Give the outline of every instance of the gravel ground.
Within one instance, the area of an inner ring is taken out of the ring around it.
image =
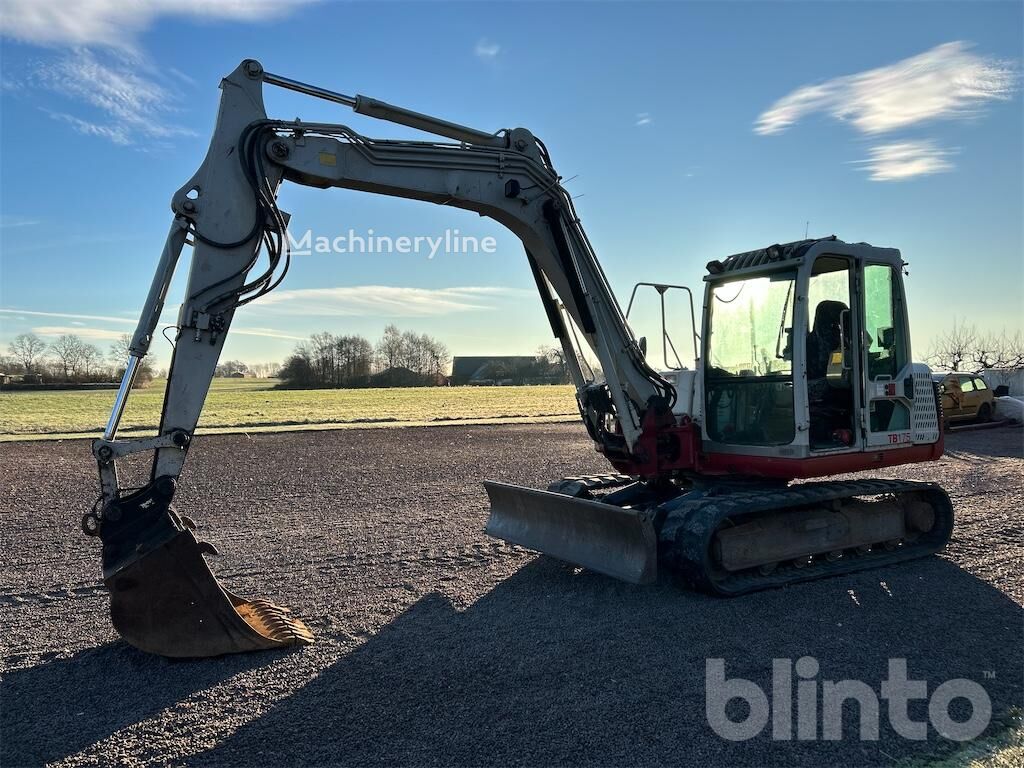
[[[879,740],[858,740],[854,708],[847,712],[842,741],[773,741],[770,728],[746,742],[725,741],[713,732],[705,715],[705,659],[723,658],[728,676],[749,678],[770,692],[772,659],[812,656],[820,663],[819,680],[859,679],[878,692],[890,658],[906,659],[911,678],[927,680],[929,693],[951,677],[975,680],[987,690],[997,719],[1022,703],[1024,433],[1008,428],[950,435],[944,460],[887,474],[941,481],[952,495],[959,519],[952,543],[941,557],[730,600],[715,599],[683,591],[666,579],[651,587],[628,586],[486,538],[482,532],[487,507],[480,479],[490,478],[540,487],[558,476],[606,469],[578,426],[556,424],[495,427],[454,427],[205,437],[196,442],[177,501],[222,553],[213,566],[226,584],[243,595],[266,595],[294,608],[319,636],[307,649],[179,663],[145,655],[120,642],[109,625],[95,542],[82,536],[77,522],[96,494],[95,472],[84,441],[0,445],[0,507],[7,525],[0,532],[0,618],[3,652],[0,764],[364,764],[451,765],[518,764],[877,765],[904,758],[940,756],[951,745],[930,729],[927,742],[904,740],[892,730],[882,701]],[[910,715],[925,720],[925,702],[914,702]]]

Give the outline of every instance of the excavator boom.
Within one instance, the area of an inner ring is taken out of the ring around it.
[[[268,601],[247,601],[219,585],[205,559],[215,548],[196,539],[191,520],[172,507],[175,490],[217,362],[236,309],[274,289],[288,268],[287,216],[275,202],[283,181],[320,188],[337,187],[426,201],[473,211],[502,223],[521,239],[553,333],[562,346],[589,431],[608,452],[626,458],[641,440],[643,414],[651,407],[671,408],[674,387],[649,366],[633,337],[542,143],[524,128],[488,133],[361,96],[351,97],[265,72],[259,62],[247,60],[221,82],[221,103],[210,148],[202,166],[172,198],[174,217],[130,350],[126,369],[106,430],[92,447],[99,466],[102,497],[82,522],[86,532],[102,539],[104,578],[111,594],[113,623],[122,635],[140,648],[169,656],[208,656],[312,641],[310,630],[285,609]],[[192,251],[188,283],[176,324],[178,330],[157,438],[118,440],[116,431],[140,364],[154,337],[179,257],[187,243]],[[267,83],[339,103],[361,114],[419,129],[458,142],[373,140],[343,125],[267,119],[261,87]],[[627,547],[620,534],[631,512],[600,509],[589,527],[589,546]],[[143,450],[154,454],[149,485],[129,494],[119,486],[116,460]],[[579,343],[598,359],[606,381],[586,377]],[[653,568],[650,541],[636,541],[637,555]],[[253,279],[262,246],[267,268]]]

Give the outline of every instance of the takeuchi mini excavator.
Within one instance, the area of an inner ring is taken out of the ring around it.
[[[611,466],[606,475],[557,480],[545,491],[485,481],[491,505],[486,531],[493,536],[632,583],[651,583],[662,570],[714,595],[729,596],[903,561],[939,551],[950,538],[954,515],[947,494],[935,484],[887,479],[792,482],[937,459],[943,453],[940,406],[927,366],[912,362],[900,251],[828,238],[773,245],[708,263],[699,333],[693,333],[694,366],[649,364],[645,341],[631,331],[543,143],[523,127],[487,133],[362,96],[351,97],[268,73],[256,60],[247,60],[222,81],[220,107],[208,154],[197,172],[172,198],[174,219],[130,349],[125,373],[104,435],[93,442],[102,494],[82,521],[86,533],[99,537],[114,626],[133,646],[171,657],[198,657],[308,643],[314,638],[303,622],[275,602],[242,598],[219,584],[205,560],[215,549],[196,538],[194,522],[173,506],[176,487],[234,312],[280,285],[288,266],[287,214],[276,203],[281,183],[351,189],[457,207],[490,217],[519,236],[553,334],[563,348],[585,428]],[[149,350],[179,256],[187,243],[193,251],[157,437],[117,439],[117,428],[141,361]],[[428,132],[438,141],[373,140],[342,125],[268,119],[263,102],[264,83],[349,106],[357,113]],[[121,489],[117,459],[143,451],[154,453],[150,480],[140,489]],[[656,348],[677,348],[664,324]],[[692,296],[684,287],[647,283],[662,295],[675,289]]]

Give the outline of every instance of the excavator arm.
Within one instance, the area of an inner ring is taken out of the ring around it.
[[[103,539],[104,578],[112,594],[112,619],[119,632],[139,648],[170,656],[203,656],[311,641],[311,632],[285,609],[267,601],[246,601],[219,585],[202,557],[214,550],[194,537],[192,522],[170,505],[235,310],[276,288],[288,267],[287,215],[277,206],[277,193],[283,181],[319,188],[335,187],[419,200],[470,210],[500,222],[521,239],[553,333],[563,347],[584,421],[597,446],[613,460],[656,466],[648,454],[659,447],[654,431],[672,422],[673,386],[650,368],[619,307],[542,142],[523,127],[490,134],[360,96],[350,97],[267,73],[257,61],[247,60],[221,82],[221,104],[208,154],[197,172],[172,198],[174,219],[130,349],[130,356],[107,428],[93,446],[100,473],[101,497],[82,523],[86,531]],[[117,440],[119,422],[140,365],[153,340],[177,263],[186,243],[192,247],[191,267],[180,311],[158,437]],[[420,129],[457,142],[374,140],[341,125],[267,119],[261,94],[264,82],[347,105],[359,113]],[[121,456],[144,451],[154,452],[150,483],[130,493],[120,487],[116,462]],[[584,374],[584,344],[597,359],[606,378],[600,382]],[[626,516],[641,539],[650,539],[649,529]]]

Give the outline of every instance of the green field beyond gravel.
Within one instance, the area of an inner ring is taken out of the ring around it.
[[[246,379],[214,379],[197,431],[255,428],[392,423],[396,425],[466,420],[527,419],[578,414],[571,386],[459,387],[333,390],[273,390],[274,380]],[[0,392],[0,439],[48,435],[97,435],[107,421],[116,390],[86,391],[58,391]],[[133,391],[121,424],[123,435],[152,433],[159,419],[165,382],[159,379],[146,388]]]

